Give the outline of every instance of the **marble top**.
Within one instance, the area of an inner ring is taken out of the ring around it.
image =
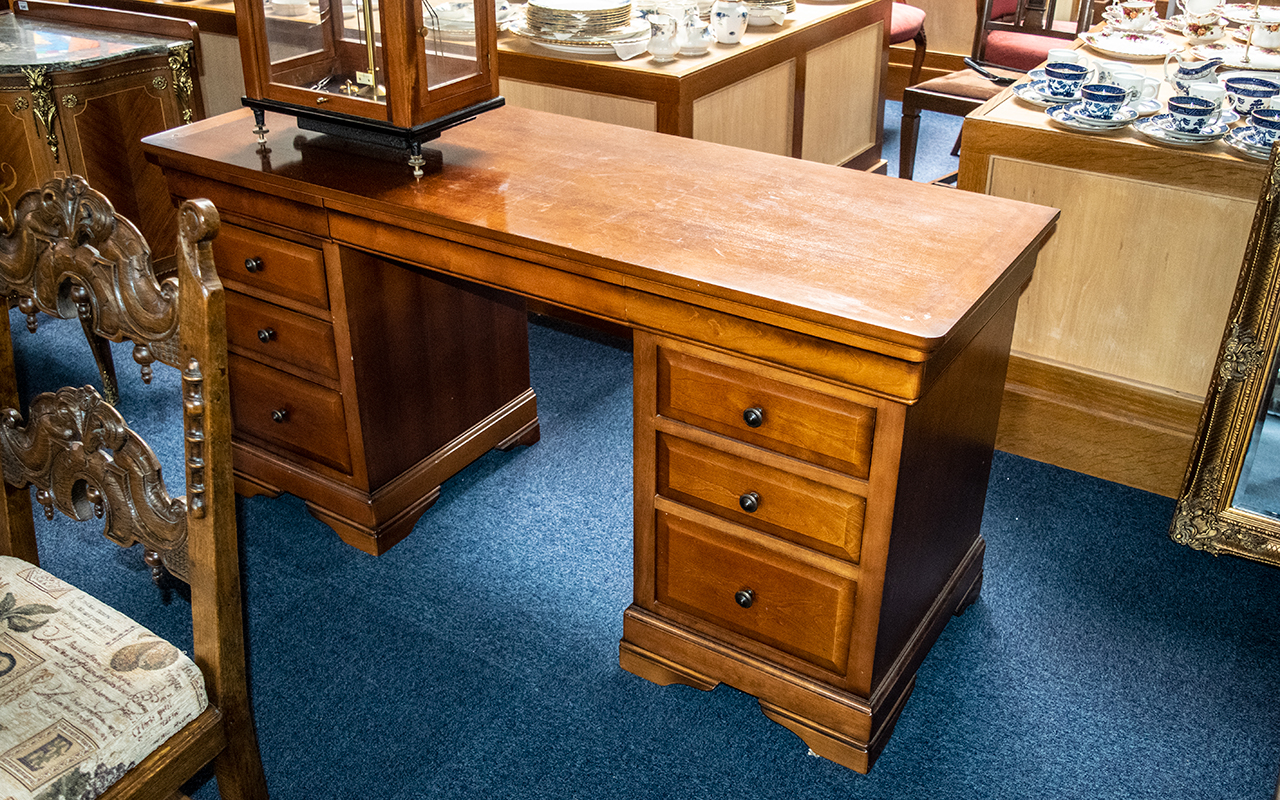
[[[133,32],[100,29],[46,20],[0,11],[0,74],[18,73],[23,66],[43,66],[52,71],[81,69],[132,57],[167,54],[170,48],[187,41]]]

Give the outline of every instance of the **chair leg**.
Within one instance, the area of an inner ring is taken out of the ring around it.
[[[923,24],[913,40],[915,47],[915,51],[909,78],[908,86],[912,86],[919,83],[922,69],[926,54],[927,44],[927,39],[925,30]]]
[[[918,139],[920,120],[920,110],[911,101],[908,92],[903,96],[899,146],[900,152],[898,177],[909,180],[913,179],[915,157]]]
[[[1,479],[3,504],[0,508],[0,553],[14,556],[39,565],[34,526],[32,515],[31,492],[29,488],[13,488]],[[10,325],[7,304],[0,302],[0,359],[0,407],[16,409],[21,408],[16,381],[16,370],[10,335]]]

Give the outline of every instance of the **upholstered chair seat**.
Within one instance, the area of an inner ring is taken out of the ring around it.
[[[39,798],[78,800],[95,797],[201,714],[208,705],[203,674],[186,654],[128,617],[43,570],[15,557],[0,556],[0,705],[4,710],[0,734],[0,797],[21,800]]]

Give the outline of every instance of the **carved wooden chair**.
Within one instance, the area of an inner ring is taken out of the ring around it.
[[[1005,80],[995,82],[971,68],[956,71],[907,88],[903,91],[900,137],[899,178],[913,178],[921,110],[964,117],[998,94],[1007,85],[1044,61],[1050,48],[1070,46],[1070,42],[1087,29],[1092,18],[1091,2],[1081,2],[1076,20],[1055,21],[1056,0],[979,0],[978,17],[973,47],[973,59],[991,73]],[[958,154],[958,139],[951,154]]]
[[[154,453],[92,387],[69,387],[32,399],[25,423],[18,409],[7,313],[0,337],[0,462],[5,478],[6,504],[0,515],[0,785],[0,797],[166,798],[212,761],[222,797],[265,799],[267,794],[248,694],[233,486],[224,293],[214,269],[210,241],[220,226],[217,212],[207,200],[187,201],[179,211],[178,276],[156,281],[142,237],[103,197],[74,175],[22,195],[12,214],[0,222],[0,271],[33,276],[33,303],[81,303],[92,292],[100,305],[93,333],[114,340],[131,339],[140,364],[157,360],[181,368],[186,497],[170,497]],[[48,517],[57,509],[76,519],[103,518],[105,536],[125,547],[140,541],[155,559],[190,585],[193,640],[191,658],[132,620],[39,568],[29,483]]]

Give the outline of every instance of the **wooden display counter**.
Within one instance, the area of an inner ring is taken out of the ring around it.
[[[1168,496],[1178,495],[1243,257],[1266,163],[1240,155],[1223,141],[1191,148],[1169,147],[1149,141],[1131,129],[1105,134],[1082,134],[1055,126],[1044,113],[1005,92],[968,117],[963,124],[959,185],[961,189],[1061,208],[1061,225],[1044,249],[1037,271],[1021,302],[998,442],[999,449]],[[1162,62],[1137,62],[1135,68],[1163,81]],[[1168,99],[1172,87],[1162,82],[1160,100]]]
[[[499,40],[500,92],[514,105],[810,160],[865,169],[882,169],[883,110],[887,81],[889,0],[863,0],[851,3],[799,3],[781,26],[750,27],[739,45],[713,44],[706,56],[678,56],[672,63],[656,64],[647,54],[624,61],[611,54],[603,57],[558,53],[507,32]]]
[[[254,489],[279,488],[302,495],[323,519],[338,501],[383,502],[382,512],[417,515],[440,453],[473,458],[495,442],[517,442],[530,431],[527,371],[510,359],[524,344],[503,321],[522,296],[563,307],[635,330],[635,601],[625,613],[622,666],[657,683],[729,684],[758,697],[765,714],[797,733],[815,752],[860,771],[869,769],[911,692],[917,668],[950,616],[977,596],[982,570],[981,520],[1016,303],[1056,211],[749,151],[507,106],[442,133],[443,172],[414,182],[400,152],[380,158],[296,129],[287,118],[270,115],[266,147],[257,148],[247,109],[147,138],[145,148],[163,168],[174,198],[210,197],[224,218],[218,269],[233,295],[243,283],[247,315],[227,301],[233,348],[253,369],[232,377],[237,476]],[[248,313],[287,317],[286,310],[334,333],[336,374],[235,341],[234,329],[260,327]],[[467,420],[437,420],[430,409],[450,409],[454,387],[486,388],[504,370],[516,398],[505,405],[496,390],[464,410],[485,415],[484,436],[473,438]],[[272,419],[270,401],[301,409],[315,395],[349,428],[324,428],[331,441]],[[452,358],[430,338],[452,330],[505,360]],[[461,433],[417,462],[405,458],[406,442],[425,443],[427,427]],[[456,301],[466,295],[487,311],[482,326]]]

